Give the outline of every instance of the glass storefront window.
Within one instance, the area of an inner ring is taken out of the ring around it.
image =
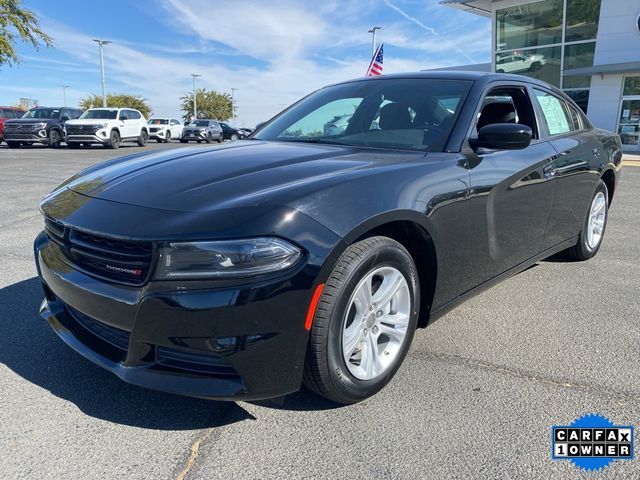
[[[579,88],[590,88],[591,80],[591,75],[586,75],[584,76],[567,76],[563,77],[563,88],[572,88],[570,89]]]
[[[585,89],[586,90],[578,90],[564,91],[582,110],[586,115],[589,97],[589,90]]]
[[[547,47],[536,49],[499,53],[496,54],[495,64],[495,71],[499,73],[510,73],[526,75],[531,77],[540,79],[557,86],[560,86],[560,65],[561,47]]]
[[[623,95],[627,96],[628,95],[640,95],[640,76],[635,76],[631,77],[626,77],[624,81]]]
[[[601,4],[601,0],[567,0],[565,41],[568,42],[584,40],[596,39]]]
[[[565,45],[564,69],[568,70],[593,66],[593,62],[596,43],[593,42],[579,44]]]
[[[498,51],[552,44],[561,42],[563,13],[563,0],[546,0],[523,5],[496,10],[496,47]]]

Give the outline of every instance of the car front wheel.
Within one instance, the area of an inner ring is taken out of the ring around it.
[[[608,191],[604,182],[600,180],[590,203],[588,212],[579,235],[577,244],[566,251],[569,257],[575,260],[581,261],[589,259],[596,255],[602,243],[606,227],[608,216]]]
[[[116,149],[119,148],[121,140],[119,133],[117,131],[113,130],[110,134],[110,138],[109,142],[108,147],[112,149]]]
[[[172,136],[170,131],[167,131],[165,135],[165,143],[170,143],[171,141]]]
[[[138,143],[137,141],[138,146],[142,147],[146,146],[148,139],[148,134],[146,130],[142,130],[138,138]]]
[[[59,148],[62,140],[62,136],[59,130],[55,129],[51,129],[49,134],[49,138],[48,143],[50,147],[55,148]]]
[[[336,402],[346,404],[358,402],[375,394],[389,382],[403,362],[412,340],[416,328],[419,310],[419,281],[415,265],[409,252],[399,243],[389,238],[379,236],[365,239],[350,246],[341,256],[326,283],[316,309],[311,330],[304,375],[304,382],[307,387],[324,397]]]

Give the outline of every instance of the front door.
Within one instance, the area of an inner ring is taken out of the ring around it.
[[[622,102],[619,120],[618,131],[625,151],[640,151],[640,95],[628,96],[624,97]]]

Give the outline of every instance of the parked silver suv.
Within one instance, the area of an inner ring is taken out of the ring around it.
[[[214,120],[204,119],[192,120],[188,125],[185,125],[180,140],[181,143],[186,143],[190,141],[196,141],[199,143],[203,142],[210,143],[215,140],[220,144],[223,140],[223,131],[219,122]]]

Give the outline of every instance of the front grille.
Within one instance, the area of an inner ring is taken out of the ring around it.
[[[45,230],[50,239],[61,247],[66,261],[76,268],[87,273],[116,282],[131,285],[142,285],[149,276],[153,257],[153,245],[149,242],[126,241],[88,233],[71,227],[67,227],[49,218],[45,218]]]
[[[36,127],[37,124],[29,124],[23,123],[17,124],[5,123],[4,130],[5,128],[5,133],[27,133],[38,130]]]
[[[157,346],[156,360],[159,364],[174,368],[213,375],[230,376],[238,376],[233,368],[224,358],[208,354],[181,350],[167,347]]]
[[[96,133],[99,127],[95,125],[67,125],[66,128],[67,135],[92,135]]]
[[[126,331],[101,322],[78,311],[72,308],[67,306],[67,309],[72,316],[76,321],[79,324],[95,336],[117,348],[126,352],[128,349],[130,333]]]
[[[158,127],[150,127],[150,132],[154,133],[159,131],[162,129]]]

